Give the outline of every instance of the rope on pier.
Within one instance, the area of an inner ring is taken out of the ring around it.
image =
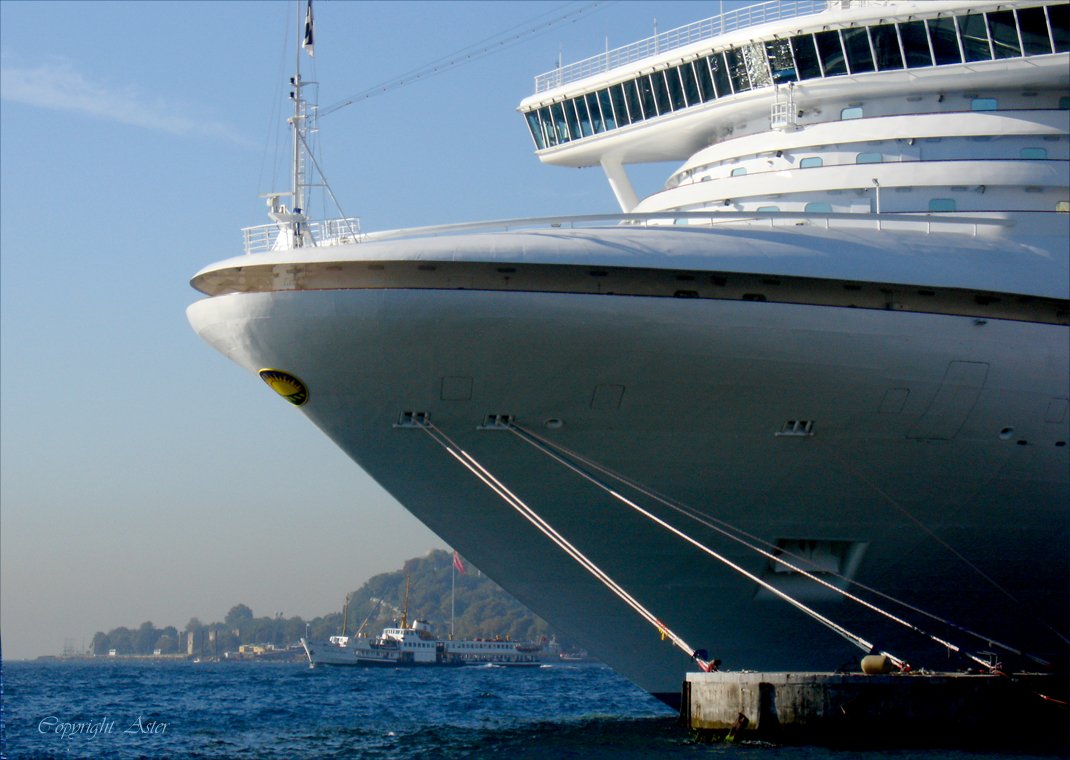
[[[667,638],[698,664],[701,669],[708,672],[715,667],[715,662],[708,661],[705,651],[695,650],[685,641],[619,585],[503,484],[473,457],[462,449],[443,432],[427,420],[418,424],[430,437],[504,501],[643,618],[657,629],[663,638]]]

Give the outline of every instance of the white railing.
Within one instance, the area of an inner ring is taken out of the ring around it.
[[[771,0],[767,2],[728,11],[720,15],[679,27],[556,69],[535,77],[535,90],[536,94],[655,55],[730,32],[773,21],[824,12],[829,3],[825,0]]]
[[[306,245],[311,241],[311,245],[319,247],[359,242],[364,238],[360,230],[360,219],[353,217],[306,222],[302,228]],[[249,254],[294,248],[292,231],[289,227],[275,223],[242,228],[244,253]]]

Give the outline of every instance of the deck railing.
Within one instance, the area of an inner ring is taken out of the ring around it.
[[[302,229],[317,247],[359,242],[363,239],[359,218],[349,217],[306,222]],[[293,236],[291,230],[276,223],[242,228],[244,254],[262,253],[275,250],[293,249]]]
[[[737,30],[773,21],[823,12],[829,4],[826,0],[771,0],[766,2],[728,11],[720,15],[679,27],[553,70],[535,77],[535,94],[541,93],[562,85],[633,63],[648,57]]]

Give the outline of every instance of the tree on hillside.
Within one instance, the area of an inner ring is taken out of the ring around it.
[[[244,604],[238,604],[230,609],[224,619],[225,624],[231,629],[240,629],[243,624],[253,619],[254,617],[252,610]]]

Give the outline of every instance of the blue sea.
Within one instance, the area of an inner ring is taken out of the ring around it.
[[[2,755],[6,758],[415,758],[426,760],[445,758],[729,758],[743,760],[846,760],[860,753],[814,748],[780,747],[757,743],[702,745],[676,724],[676,713],[606,668],[595,664],[557,664],[536,669],[485,667],[453,669],[312,669],[297,663],[108,662],[6,662],[2,670]],[[909,751],[864,753],[871,760],[1000,760],[1027,755]]]

